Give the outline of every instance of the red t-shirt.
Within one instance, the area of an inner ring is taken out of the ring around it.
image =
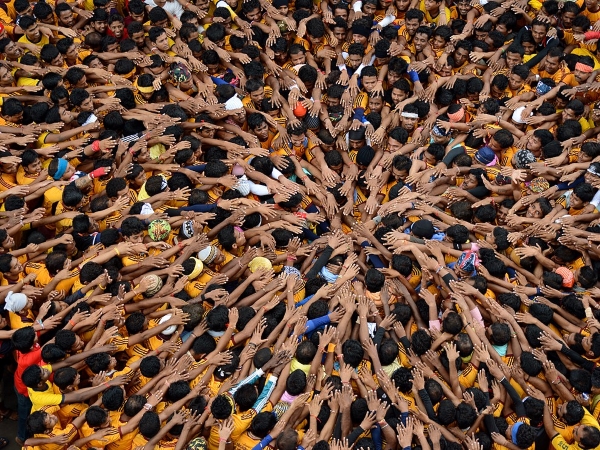
[[[25,369],[32,365],[40,365],[42,361],[41,350],[40,345],[36,342],[33,348],[30,352],[26,353],[17,352],[17,367],[14,378],[15,387],[18,393],[27,397],[28,397],[28,391],[22,380],[22,375]]]

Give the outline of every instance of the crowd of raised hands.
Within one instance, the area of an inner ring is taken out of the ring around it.
[[[599,1],[371,0],[110,0],[48,1],[0,0],[0,365],[5,375],[0,394],[0,418],[18,420],[17,443],[26,450],[410,450],[595,450],[600,448],[600,213],[600,63],[598,57]],[[9,437],[0,437],[0,449],[9,444]]]

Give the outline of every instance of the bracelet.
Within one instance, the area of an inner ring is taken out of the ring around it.
[[[115,250],[114,248],[116,256],[120,256],[120,254],[119,250],[115,247]]]
[[[42,320],[38,320],[38,322],[43,330],[44,328],[45,330],[45,327]]]
[[[555,381],[554,381],[550,383],[556,385],[561,383],[561,381],[560,377],[557,377]]]
[[[297,257],[294,255],[290,253],[288,253],[287,256],[287,260],[295,260],[293,261],[297,260]]]
[[[103,290],[106,290],[106,285],[105,287],[101,287],[103,286],[99,284],[98,286],[101,290],[105,291]]]
[[[101,150],[100,145],[100,141],[98,140],[94,140],[92,144],[92,148],[94,152],[97,152]]]
[[[153,405],[149,403],[147,403],[142,407],[148,411],[151,411],[149,410],[153,409]]]
[[[75,323],[71,320],[69,320],[68,323],[73,327],[75,327]]]
[[[105,382],[103,383],[107,388],[111,386],[107,383],[109,382]]]

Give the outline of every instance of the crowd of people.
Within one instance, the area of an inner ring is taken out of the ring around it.
[[[598,0],[143,0],[0,0],[0,368],[14,380],[17,410],[8,408],[13,386],[5,382],[1,391],[0,419],[18,421],[17,443],[25,450],[267,450],[600,450],[600,141],[600,4]]]

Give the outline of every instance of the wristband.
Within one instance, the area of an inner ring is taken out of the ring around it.
[[[413,70],[412,70],[408,72],[410,79],[413,83],[419,81],[419,77],[417,72]]]
[[[115,251],[116,256],[120,256],[120,253],[117,248],[114,249]]]
[[[101,150],[100,145],[100,141],[98,140],[94,140],[92,144],[92,148],[94,152],[97,152]]]
[[[103,176],[106,174],[104,168],[99,168],[89,173],[89,177],[93,180],[95,178]]]
[[[45,327],[42,320],[38,320],[38,322],[42,329],[45,329]]]
[[[69,320],[68,322],[73,328],[75,325],[75,323],[71,320]]]
[[[153,409],[153,405],[149,403],[147,403],[142,407],[148,411],[152,410]]]

